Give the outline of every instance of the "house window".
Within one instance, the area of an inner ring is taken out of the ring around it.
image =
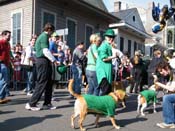
[[[173,36],[172,31],[168,31],[167,35],[168,39],[167,37],[168,42],[167,43],[168,45],[166,46],[171,47],[172,47],[173,40]]]
[[[50,23],[54,25],[56,28],[56,14],[53,12],[48,11],[43,9],[42,12],[42,25],[41,29],[43,29],[43,27],[44,27],[46,23]]]
[[[22,17],[21,18],[22,13],[20,12],[15,12],[17,13],[12,13],[12,44],[14,45],[18,43],[21,43],[21,33],[22,35],[21,30],[22,32],[21,26],[22,24],[21,23],[22,19],[21,21]]]
[[[124,47],[124,38],[122,37],[120,37],[120,51],[122,51],[123,53]]]
[[[137,49],[137,44],[138,43],[134,42],[134,53]]]
[[[86,30],[85,35],[86,48],[88,48],[90,44],[89,37],[90,39],[90,36],[93,32],[93,27],[89,25],[86,25],[85,30]]]
[[[142,50],[142,44],[138,43],[138,50]]]
[[[68,44],[71,49],[74,49],[76,44],[76,39],[77,25],[76,27],[77,23],[75,20],[71,19],[67,19],[67,26],[68,30],[67,41]]]
[[[131,56],[131,40],[128,40],[128,52]]]

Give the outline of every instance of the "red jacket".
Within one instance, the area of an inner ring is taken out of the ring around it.
[[[10,46],[9,42],[3,39],[0,39],[0,61],[4,61],[2,62],[7,66],[11,65],[10,64]]]

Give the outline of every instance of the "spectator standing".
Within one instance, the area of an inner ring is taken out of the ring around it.
[[[78,94],[81,94],[82,80],[82,74],[83,62],[86,58],[86,56],[83,51],[84,47],[84,42],[78,42],[77,46],[76,47],[73,52],[72,62],[71,69],[71,70],[73,74],[74,83],[73,88],[74,92]]]
[[[63,51],[61,46],[59,44],[58,46],[58,50],[57,48],[58,52],[58,55],[57,53],[58,57],[58,60],[60,64],[63,64],[65,58],[65,54],[64,51]]]
[[[118,50],[116,45],[113,41],[112,46],[112,53],[114,57],[117,53],[117,58],[112,59],[113,72],[113,76],[115,77],[113,77],[114,81],[118,80],[118,74],[119,66],[121,63],[121,59],[123,55],[123,54],[119,49]]]
[[[129,52],[124,52],[122,57],[121,58],[121,64],[119,66],[119,72],[117,73],[119,73],[118,77],[119,75],[119,79],[120,81],[124,80],[124,81],[131,76],[130,71],[131,73],[131,68],[130,57],[128,53]]]
[[[60,47],[61,45],[61,48],[64,52],[65,54],[65,51],[70,47],[67,45],[67,41],[63,41],[63,36],[61,34],[58,38],[57,42]]]
[[[67,41],[64,41],[62,46],[62,50],[65,52],[68,48],[69,50],[69,46],[67,45]]]
[[[72,61],[72,53],[70,48],[69,47],[66,51],[65,49],[65,59],[64,62],[65,60],[65,65],[70,65]]]
[[[155,69],[156,71],[156,68],[159,63],[164,61],[164,57],[163,59],[162,54],[160,50],[156,48],[155,48],[153,52],[153,56],[152,60],[151,60],[149,65],[148,66],[147,73],[148,71],[148,87],[150,87],[153,83],[153,78],[152,73],[156,74]]]
[[[134,83],[133,81],[133,86],[132,84],[130,88],[130,92],[131,94],[134,88],[134,92],[137,93],[138,93],[138,92],[143,90],[141,85],[142,77],[142,71],[143,61],[141,57],[142,57],[141,51],[139,50],[137,50],[137,52],[136,50],[133,58],[131,58],[131,62],[132,66],[131,72],[133,79]]]
[[[2,37],[0,39],[0,104],[5,103],[11,100],[6,98],[6,96],[11,95],[9,94],[9,90],[8,87],[9,89],[10,79],[10,69],[9,71],[11,59],[10,58],[10,46],[9,42],[11,37],[11,32],[7,30],[5,30],[1,32]]]
[[[34,47],[36,39],[35,37],[32,37],[28,46],[26,47],[24,52],[23,53],[23,60],[22,58],[21,63],[22,65],[26,65],[32,68],[27,69],[25,68],[22,70],[25,70],[27,73],[27,87],[26,89],[27,95],[31,96],[33,91],[35,81],[34,83],[33,80],[34,75],[33,73],[35,69],[34,70],[35,66],[34,68],[35,64],[34,66],[35,60],[35,54]]]
[[[29,102],[29,103],[26,104],[25,108],[28,110],[37,111],[41,109],[38,106],[37,108],[37,104],[41,97],[43,92],[45,93],[44,101],[42,109],[55,109],[57,108],[53,106],[51,102],[52,94],[52,79],[51,81],[52,69],[51,62],[57,65],[58,64],[55,58],[51,53],[49,50],[49,36],[54,32],[55,28],[52,24],[48,23],[47,23],[44,28],[43,33],[41,33],[37,39],[35,46],[36,52],[36,66],[37,76],[37,80],[34,92]]]
[[[57,51],[58,46],[56,42],[58,38],[58,36],[56,32],[54,32],[51,37],[49,44],[49,49],[56,59],[58,59],[57,52],[58,54],[58,49]]]
[[[108,29],[107,31],[106,29],[105,35],[104,33],[105,39],[99,47],[98,50],[98,54],[96,66],[96,71],[98,83],[101,91],[100,95],[105,95],[112,91],[112,85],[111,87],[112,79],[112,59],[113,59],[117,57],[117,53],[114,57],[112,54],[112,48],[111,44],[114,42],[115,34],[113,30],[112,29]]]
[[[87,60],[86,75],[87,80],[88,84],[88,94],[90,94],[98,96],[100,91],[99,87],[98,86],[97,78],[96,73],[96,60],[98,56],[97,49],[100,46],[101,42],[101,37],[97,34],[92,34],[90,37],[90,41],[91,45],[89,47],[87,51]]]
[[[14,68],[13,75],[13,81],[15,85],[15,88],[17,88],[16,85],[17,87],[17,83],[15,82],[19,81],[17,82],[21,81],[21,53],[20,52],[16,52],[16,54],[13,61]]]

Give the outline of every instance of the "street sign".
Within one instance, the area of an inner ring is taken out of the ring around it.
[[[68,35],[68,28],[64,28],[66,29],[62,29],[56,30],[56,32],[58,35],[62,35],[63,36]]]

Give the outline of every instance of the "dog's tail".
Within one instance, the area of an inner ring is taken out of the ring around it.
[[[68,86],[68,90],[70,93],[72,95],[77,98],[78,97],[82,96],[78,94],[73,91],[73,87],[74,81],[75,80],[71,79],[70,78]]]

